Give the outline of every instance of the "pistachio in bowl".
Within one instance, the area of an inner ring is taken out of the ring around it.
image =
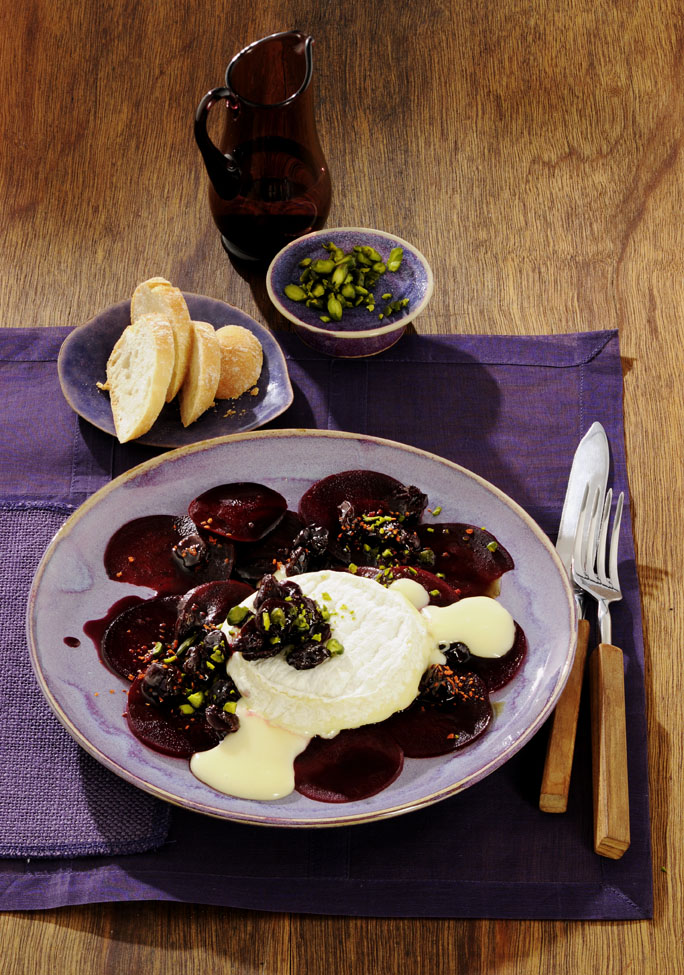
[[[339,357],[362,357],[377,354],[389,348],[401,338],[408,324],[424,310],[433,292],[433,276],[426,258],[412,245],[400,237],[374,229],[350,228],[323,229],[292,241],[275,256],[268,269],[266,283],[270,299],[283,316],[293,323],[295,331],[306,344],[322,353]]]

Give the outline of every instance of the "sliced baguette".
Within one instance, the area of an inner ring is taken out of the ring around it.
[[[160,314],[167,318],[172,325],[175,350],[175,362],[165,399],[169,403],[179,391],[183,383],[188,366],[192,341],[192,332],[190,315],[184,298],[180,290],[162,277],[154,277],[139,284],[133,294],[131,302],[131,321],[135,322],[139,317],[149,314]]]
[[[175,358],[173,330],[168,320],[161,315],[143,315],[126,328],[113,348],[107,363],[107,382],[117,438],[121,444],[141,436],[151,428],[164,406],[166,393],[172,372]]]
[[[190,359],[184,382],[179,393],[181,420],[185,428],[197,419],[213,404],[221,372],[221,357],[219,345],[214,328],[211,324],[194,320],[191,324],[193,338],[192,338]]]
[[[237,325],[227,325],[217,330],[216,334],[221,350],[221,376],[215,396],[220,399],[236,399],[256,383],[262,370],[263,360],[263,350],[261,344],[254,334],[244,327]]]

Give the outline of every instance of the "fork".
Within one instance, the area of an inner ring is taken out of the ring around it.
[[[619,535],[624,499],[624,493],[619,494],[613,520],[607,564],[606,557],[608,530],[613,494],[612,489],[607,490],[602,506],[600,490],[595,493],[589,510],[588,487],[584,492],[572,558],[572,571],[575,582],[597,601],[600,642],[589,658],[590,697],[591,701],[594,828],[594,848],[596,853],[618,860],[630,846],[630,837],[623,654],[621,649],[612,645],[610,603],[622,599],[617,566]]]

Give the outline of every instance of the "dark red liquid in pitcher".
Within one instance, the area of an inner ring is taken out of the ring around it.
[[[275,137],[256,140],[238,147],[233,153],[240,170],[238,195],[228,199],[221,197],[212,185],[209,191],[209,201],[214,220],[221,234],[223,245],[229,253],[240,259],[268,261],[290,241],[324,226],[330,206],[330,180],[326,167],[318,166],[305,147],[291,140]]]

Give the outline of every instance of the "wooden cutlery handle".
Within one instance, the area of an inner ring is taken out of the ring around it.
[[[577,723],[590,628],[589,622],[583,619],[578,622],[578,635],[574,661],[568,680],[556,705],[546,755],[540,795],[539,807],[543,812],[560,813],[566,812],[574,751]]]
[[[600,644],[590,656],[589,667],[591,696],[594,827],[594,849],[597,854],[618,860],[630,846],[630,832],[626,732],[623,655],[619,648],[608,644]]]

